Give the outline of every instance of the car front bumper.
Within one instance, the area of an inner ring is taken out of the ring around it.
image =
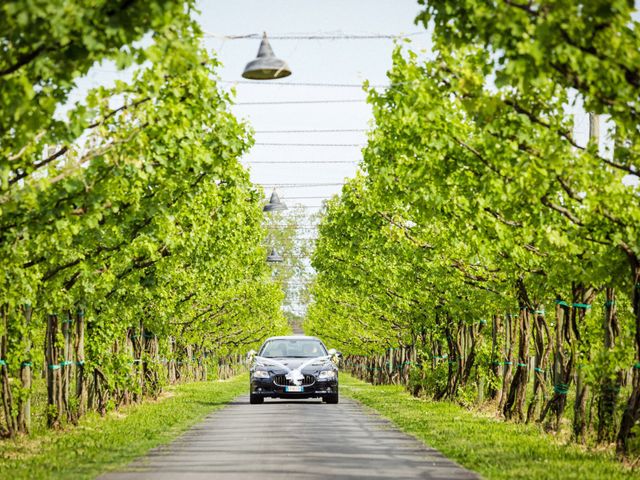
[[[338,392],[338,379],[324,380],[317,380],[311,385],[305,385],[302,392],[287,392],[285,386],[275,384],[271,378],[267,379],[258,379],[252,378],[250,384],[250,391],[252,395],[270,398],[315,398],[333,395]]]

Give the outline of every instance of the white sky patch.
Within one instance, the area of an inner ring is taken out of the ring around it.
[[[61,120],[66,120],[68,111],[72,109],[76,103],[84,104],[88,92],[92,89],[100,87],[112,88],[118,80],[128,82],[132,80],[134,72],[139,69],[145,67],[145,64],[139,65],[135,64],[123,70],[119,70],[115,63],[110,60],[105,60],[92,66],[86,75],[75,80],[75,87],[71,90],[66,103],[59,105],[54,114],[54,118]],[[147,32],[140,40],[133,42],[132,46],[128,46],[122,47],[129,50],[146,47],[152,43],[152,34]]]

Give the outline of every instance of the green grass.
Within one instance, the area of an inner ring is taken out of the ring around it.
[[[617,461],[611,452],[601,451],[589,451],[579,446],[562,444],[550,434],[542,432],[538,426],[511,423],[489,417],[448,402],[435,402],[413,397],[400,386],[374,386],[341,373],[341,393],[353,398],[370,407],[392,421],[400,428],[467,468],[477,472],[487,479],[627,479],[640,479],[640,471],[632,471]]]
[[[247,391],[248,378],[244,374],[227,381],[200,382],[181,385],[167,389],[163,399],[127,407],[102,417],[96,414],[88,414],[77,427],[71,427],[63,431],[40,433],[14,440],[0,441],[0,478],[16,480],[21,479],[57,478],[72,479],[92,478],[106,471],[115,469],[146,453],[152,448],[170,441],[205,417],[209,413],[223,406],[238,395]]]

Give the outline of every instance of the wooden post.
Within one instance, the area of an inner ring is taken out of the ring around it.
[[[20,374],[21,383],[24,393],[20,400],[18,416],[18,430],[27,433],[31,431],[31,394],[32,372],[31,349],[31,338],[29,332],[25,340],[24,357],[21,363]],[[31,305],[27,303],[23,305],[22,310],[27,333],[31,323],[32,311]]]
[[[489,368],[496,378],[499,378],[500,368],[502,356],[501,351],[498,345],[501,324],[499,315],[495,314],[492,317],[492,339],[491,356],[490,358],[491,364]],[[496,388],[492,385],[488,393],[489,399],[497,399],[499,404],[501,399],[497,395],[502,393],[502,390]]]
[[[167,362],[167,366],[168,382],[173,385],[176,381],[176,376],[175,353],[175,344],[173,337],[169,337],[168,342],[169,342],[168,347],[169,352]]]
[[[60,367],[58,357],[57,337],[58,323],[58,315],[52,313],[47,316],[47,327],[45,341],[45,355],[47,370],[47,401],[48,405],[47,416],[47,425],[50,427],[57,427],[60,425],[61,407],[62,404],[60,382]]]
[[[9,436],[13,437],[16,433],[17,427],[12,411],[13,403],[11,388],[9,380],[9,374],[7,362],[8,340],[8,323],[9,309],[7,305],[3,305],[1,309],[2,321],[2,332],[0,340],[0,370],[2,389],[2,399],[6,424]]]
[[[63,360],[61,363],[61,388],[62,406],[69,421],[74,421],[75,417],[70,407],[69,398],[71,380],[73,364],[71,360],[71,343],[72,331],[71,327],[72,323],[72,319],[71,312],[67,311],[61,327],[63,338]]]
[[[568,353],[574,349],[573,344],[570,316],[571,307],[566,302],[562,301],[558,298],[556,301],[556,332],[554,358],[554,394],[542,410],[539,421],[543,423],[548,412],[553,412],[554,418],[549,421],[549,426],[557,431],[560,427],[560,423],[566,404],[566,396],[572,379],[572,375],[574,356]]]
[[[76,366],[76,397],[78,404],[78,409],[77,413],[78,417],[84,415],[86,411],[88,401],[87,396],[87,390],[85,372],[85,348],[84,344],[85,330],[85,313],[83,308],[78,307],[76,314],[76,327],[75,344]]]
[[[515,323],[512,320],[512,314],[507,313],[505,317],[505,340],[504,347],[505,357],[503,371],[503,379],[500,397],[499,410],[502,411],[507,400],[507,394],[512,377],[513,367],[513,340],[514,336],[513,327]]]

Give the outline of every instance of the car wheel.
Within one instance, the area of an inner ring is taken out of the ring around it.
[[[250,394],[250,404],[260,404],[264,403],[264,397],[258,395]]]
[[[323,398],[323,401],[327,403],[328,404],[338,404],[339,402],[339,394],[336,392],[337,393],[333,394],[327,396]]]

